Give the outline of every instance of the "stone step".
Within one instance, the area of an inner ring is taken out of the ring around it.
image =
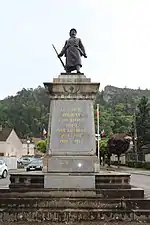
[[[43,189],[34,189],[29,190],[21,189],[13,190],[13,191],[10,189],[0,189],[0,199],[3,198],[10,198],[15,196],[16,198],[20,197],[24,198],[31,197],[40,197],[44,198],[59,197],[65,197],[88,198],[97,198],[95,199],[107,198],[111,199],[118,198],[131,198],[129,199],[140,198],[140,199],[144,198],[144,190],[140,188],[122,189],[97,189],[95,192],[95,189],[83,190],[85,189],[77,190],[73,190],[67,189],[69,190],[57,189],[59,190],[54,189],[46,190],[42,188]]]
[[[44,183],[42,184],[43,183],[39,184],[41,183],[37,184],[39,183],[35,184],[34,183],[26,184],[22,183],[24,184],[21,183],[17,184],[15,183],[16,184],[13,183],[9,185],[10,190],[11,189],[15,189],[13,190],[17,189],[15,190],[21,189],[28,190],[33,189],[37,189],[44,188]]]
[[[0,201],[0,208],[2,209],[17,208],[17,209],[32,208],[40,209],[42,210],[46,208],[49,209],[66,209],[70,208],[75,209],[124,209],[128,210],[135,209],[135,210],[140,209],[146,209],[144,210],[150,209],[150,200],[138,199],[105,199],[87,198],[89,199],[83,198],[38,198],[31,197],[29,198],[2,198]]]
[[[114,198],[128,198],[132,199],[137,198],[142,198],[140,199],[144,198],[144,190],[140,188],[132,188],[130,189],[98,189],[97,188],[96,193],[98,197],[99,195],[105,198],[113,199]]]
[[[116,174],[103,174],[105,175],[101,174],[95,175],[95,182],[96,184],[100,183],[113,184],[129,184],[130,182],[130,174],[120,174],[122,173],[118,174],[118,173]]]
[[[95,186],[96,190],[99,189],[130,189],[131,187],[131,185],[127,184],[117,184],[113,183],[109,184],[103,183],[96,183]]]
[[[31,189],[35,189],[44,188],[44,174],[42,172],[34,173],[29,172],[29,173],[21,171],[22,172],[16,172],[10,173],[10,183],[9,188],[12,189],[26,189],[30,190]]]
[[[118,173],[111,175],[113,174],[109,174],[103,173],[105,174],[100,173],[102,174],[95,175],[95,188],[98,189],[129,189],[131,188],[130,181],[130,175],[128,174],[123,174],[119,173],[118,175]]]
[[[26,189],[30,190],[31,189],[35,189],[44,188],[44,176],[47,176],[47,174],[41,172],[35,173],[28,172],[28,173],[24,171],[25,172],[14,172],[10,174],[10,183],[9,188],[12,189]],[[122,173],[109,173],[111,174],[102,172],[103,173],[96,174],[94,179],[95,181],[94,188],[99,189],[99,188],[106,189],[112,189],[116,188],[117,189],[121,189],[130,188],[130,174]],[[53,179],[53,175],[52,177],[50,175],[51,182]],[[74,180],[74,174],[71,176],[69,176],[70,178],[73,177]],[[81,175],[81,174],[77,174],[80,175],[80,176],[76,177],[79,178]],[[92,183],[92,187],[93,189],[93,185]],[[83,176],[84,178],[86,177],[84,176]],[[65,187],[66,189],[68,188],[66,187]],[[82,174],[83,175],[84,175],[83,173]]]
[[[32,189],[35,190],[33,189],[39,190],[44,188],[44,184],[34,184],[34,183],[29,185],[19,184],[10,184],[9,187],[11,190],[16,190],[18,191],[20,189],[26,190],[28,191]],[[95,191],[96,191],[100,189],[130,189],[131,187],[131,185],[125,184],[106,184],[100,183],[102,184],[96,184],[95,187]],[[67,188],[66,189],[67,191]]]
[[[122,209],[124,210],[118,209],[68,209],[43,209],[43,210],[35,208],[27,208],[21,209],[15,208],[11,208],[6,210],[0,211],[0,217],[2,221],[13,222],[13,221],[22,222],[34,222],[38,221],[44,222],[48,221],[49,222],[66,222],[64,223],[71,222],[69,223],[80,221],[105,221],[103,222],[110,221],[115,221],[122,220],[128,222],[126,221],[138,220],[144,224],[145,221],[149,221],[150,219],[150,210],[128,210]]]
[[[26,184],[22,183],[16,184],[17,183],[13,184],[13,183],[9,185],[9,188],[14,190],[15,188],[16,190],[19,189],[29,190],[32,189],[39,189],[44,188],[44,182],[43,184],[41,183],[37,184],[39,183],[35,184],[35,183]],[[100,183],[96,183],[95,186],[96,189],[130,189],[131,187],[131,185],[127,184],[112,184]]]

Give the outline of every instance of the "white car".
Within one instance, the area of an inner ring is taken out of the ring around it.
[[[7,177],[8,173],[8,168],[6,164],[3,160],[0,160],[0,177],[5,178]]]

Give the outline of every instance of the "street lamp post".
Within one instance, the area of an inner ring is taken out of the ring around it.
[[[99,121],[100,123],[99,118],[99,104],[97,104],[97,134],[98,138],[97,136],[98,140],[98,158],[100,162],[100,132]]]
[[[29,150],[30,140],[27,140],[27,155],[29,155]]]
[[[137,107],[135,107],[134,114],[134,147],[135,159],[137,163],[138,161],[138,157],[137,144],[137,132],[136,121],[136,117]]]

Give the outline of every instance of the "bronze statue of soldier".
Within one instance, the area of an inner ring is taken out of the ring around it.
[[[67,73],[70,73],[75,70],[78,72],[76,73],[81,73],[80,70],[81,66],[82,68],[81,58],[83,55],[86,59],[87,57],[84,46],[83,45],[81,39],[76,37],[77,32],[75,28],[71,29],[69,35],[70,33],[70,38],[66,41],[64,46],[62,50],[58,56],[59,58],[63,56],[63,54],[66,58],[66,62],[65,69]]]

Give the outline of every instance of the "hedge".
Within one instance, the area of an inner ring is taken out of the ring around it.
[[[132,168],[141,168],[145,169],[150,170],[150,162],[139,162],[130,161],[130,162],[125,163],[127,164],[119,164],[122,166],[126,166]],[[111,161],[111,164],[117,166],[118,164],[118,162],[117,161],[113,161],[112,163]]]

